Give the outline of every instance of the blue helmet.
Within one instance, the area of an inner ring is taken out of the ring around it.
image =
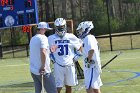
[[[66,20],[63,18],[57,18],[54,23],[55,27],[55,32],[59,37],[63,37],[67,31]]]
[[[78,37],[79,38],[83,39],[84,38],[89,34],[90,30],[94,28],[94,26],[92,22],[93,21],[83,21],[85,22],[81,22],[78,26],[76,30]]]

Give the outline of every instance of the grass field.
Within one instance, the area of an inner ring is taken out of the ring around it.
[[[101,88],[102,93],[140,93],[140,70],[140,61],[139,63],[140,57],[139,58],[140,52],[140,50],[136,49],[138,50],[126,50],[121,52],[123,53],[119,56],[108,65],[107,66],[107,67],[103,69],[103,72],[101,76],[104,84]],[[0,59],[0,93],[34,93],[34,90],[32,78],[31,78],[29,70],[29,58],[25,57],[26,58],[18,58],[4,59]],[[112,51],[114,52],[107,51],[109,52],[101,52],[101,55],[102,65],[104,64],[115,55],[119,52],[117,51]],[[73,93],[86,93],[85,90],[83,83],[83,80],[79,80],[79,85],[75,87],[73,87]]]

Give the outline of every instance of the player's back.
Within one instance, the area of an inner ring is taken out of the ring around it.
[[[100,53],[99,49],[98,42],[94,36],[92,35],[87,35],[83,40],[83,52],[85,59],[87,57],[88,53],[89,50],[93,49],[94,51],[93,59],[96,60],[98,60],[99,56],[99,51]]]

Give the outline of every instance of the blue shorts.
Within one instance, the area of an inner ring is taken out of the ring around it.
[[[44,75],[44,89],[45,89],[47,93],[57,93],[57,89],[55,84],[55,80],[53,74],[52,73],[48,73]],[[31,75],[34,81],[35,91],[35,93],[41,93],[42,88],[42,84],[41,81],[42,83],[42,79],[41,75],[36,75],[32,73],[31,74]]]

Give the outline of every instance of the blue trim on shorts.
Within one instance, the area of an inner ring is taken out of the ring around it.
[[[90,89],[92,83],[93,75],[93,67],[92,69],[90,82],[88,89]]]

